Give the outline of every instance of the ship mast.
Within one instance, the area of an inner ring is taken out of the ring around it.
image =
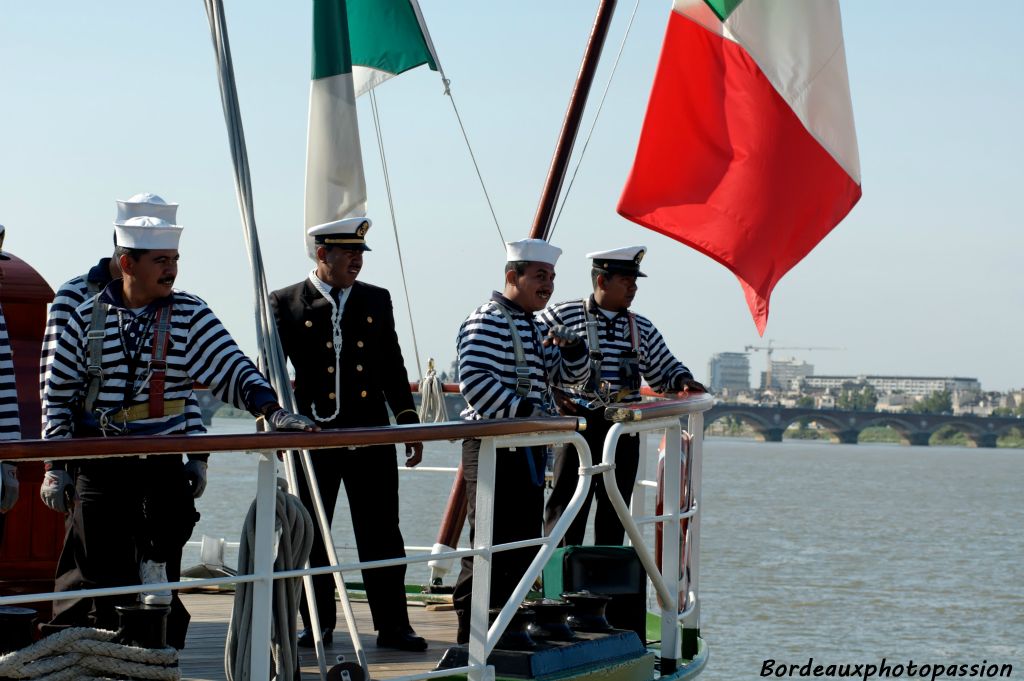
[[[614,11],[617,0],[601,0],[565,116],[529,236],[547,240],[550,234],[553,216],[587,100]]]

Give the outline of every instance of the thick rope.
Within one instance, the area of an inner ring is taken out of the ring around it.
[[[178,651],[173,648],[149,649],[115,643],[119,632],[77,627],[63,630],[20,650],[0,656],[0,677],[14,679],[31,679],[37,681],[55,681],[115,678],[126,678],[164,680],[177,680],[181,678],[178,662]]]
[[[565,189],[559,207],[552,224],[548,237],[550,241],[560,218],[577,175],[581,167],[582,161],[595,129],[620,60],[638,9],[640,0],[637,0],[630,17],[617,54],[610,71],[608,79],[589,131],[582,147],[570,180]]]
[[[434,361],[431,357],[428,362],[428,368],[426,376],[420,382],[419,389],[421,400],[419,411],[420,423],[443,422],[449,421],[443,390],[443,384],[436,374]]]
[[[276,497],[275,534],[277,538],[277,549],[274,566],[276,572],[299,569],[305,565],[313,544],[314,532],[312,519],[298,498],[286,492],[285,487],[279,479]],[[295,636],[297,612],[301,590],[301,580],[297,578],[273,580],[273,621],[271,637],[271,651],[275,678],[281,680],[292,679],[299,659]],[[237,587],[225,648],[225,670],[228,681],[248,681],[251,676],[249,668],[253,643],[250,631],[253,607],[253,583],[241,583]],[[239,548],[239,568],[242,573],[251,574],[254,569],[256,512],[257,502],[253,501],[245,520]]]

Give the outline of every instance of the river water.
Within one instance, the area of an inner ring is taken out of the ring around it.
[[[1024,674],[1024,528],[1024,451],[1011,450],[832,444],[802,441],[767,443],[712,437],[705,445],[701,571],[702,631],[712,654],[703,680],[758,679],[766,659],[803,666],[813,656],[815,664],[928,664],[1011,664],[1016,674]],[[204,534],[236,541],[256,483],[256,457],[242,453],[211,456],[209,487],[198,505],[203,516],[193,538]],[[432,545],[452,478],[451,474],[409,473],[401,476],[403,532],[408,546]],[[431,443],[426,450],[424,466],[456,466],[458,458],[456,445]],[[335,519],[335,542],[345,544],[352,537],[343,493]],[[250,422],[216,418],[212,433],[251,429]],[[425,568],[409,567],[409,581],[425,581]],[[195,562],[195,550],[186,554],[185,565]]]

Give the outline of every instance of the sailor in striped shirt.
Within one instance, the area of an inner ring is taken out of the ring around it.
[[[104,289],[110,281],[121,276],[117,257],[104,257],[87,272],[66,282],[59,287],[50,306],[40,359],[40,397],[42,398],[45,387],[48,369],[65,323],[78,306]],[[123,222],[134,217],[150,216],[162,219],[172,224],[176,222],[177,203],[168,203],[158,195],[146,192],[137,194],[126,200],[116,200],[117,210],[115,222]],[[200,455],[204,461],[208,455]]]
[[[648,318],[628,311],[637,290],[637,278],[646,276],[638,268],[647,248],[629,247],[587,254],[592,261],[593,294],[588,299],[567,301],[544,309],[539,316],[545,323],[565,325],[587,340],[591,358],[591,371],[587,383],[560,382],[555,389],[562,413],[587,417],[588,427],[584,433],[592,452],[600,452],[611,424],[604,419],[603,412],[606,404],[639,402],[642,377],[655,392],[687,391],[704,392],[704,387],[694,379],[689,369],[672,354],[660,333]],[[594,541],[595,545],[621,545],[625,532],[603,486],[603,477],[593,479],[588,498],[563,539],[563,545],[582,545],[591,502],[597,496]],[[545,526],[549,532],[560,518],[572,496],[578,477],[579,460],[575,448],[567,447],[556,453],[554,468],[554,486],[545,508]],[[638,468],[639,438],[634,435],[620,438],[616,453],[616,484],[628,504]]]
[[[0,306],[0,441],[20,439],[20,424],[13,359],[7,327],[2,308]],[[0,541],[2,541],[4,522],[3,514],[10,510],[18,499],[19,487],[16,466],[10,463],[0,463]],[[9,256],[3,253],[2,247],[5,234],[5,227],[0,224],[0,261],[9,260]],[[0,263],[0,286],[4,277],[2,263]]]
[[[223,401],[265,417],[276,429],[316,430],[311,420],[281,410],[275,393],[202,299],[172,288],[177,273],[179,227],[155,217],[135,217],[115,225],[118,258],[123,276],[74,310],[57,342],[44,394],[45,439],[97,436],[187,434],[203,432],[192,383],[203,382]],[[192,527],[183,521],[195,513],[191,494],[185,494],[188,472],[196,473],[195,485],[205,484],[205,462],[190,461],[186,468],[178,455],[77,460],[71,525],[58,567],[56,591],[177,580],[182,546]],[[131,596],[57,601],[53,623],[110,628],[117,626],[114,606],[135,599]],[[141,594],[144,604],[173,604],[167,639],[172,646],[183,647],[187,618],[175,623],[175,613],[185,610],[169,591],[156,589]],[[72,482],[67,471],[50,469],[44,479],[40,495],[55,511],[62,508]],[[90,365],[99,368],[99,381],[90,379]],[[102,334],[91,343],[88,332],[102,329]]]
[[[554,290],[554,267],[561,250],[540,239],[529,239],[508,244],[504,292],[497,292],[462,323],[457,340],[460,389],[469,406],[461,414],[467,419],[555,416],[556,412],[550,391],[551,382],[579,383],[587,379],[588,365],[584,344],[563,326],[551,326],[534,319],[534,314],[545,306]],[[527,447],[512,451],[499,448],[496,463],[493,522],[493,544],[541,537],[543,516],[543,491],[546,448]],[[498,553],[492,559],[491,606],[503,605],[529,566],[536,551],[528,548]],[[456,639],[461,643],[468,641],[472,579],[472,558],[464,559],[453,597],[459,625]],[[477,470],[480,440],[463,441],[462,465],[466,486],[471,543],[474,535]]]

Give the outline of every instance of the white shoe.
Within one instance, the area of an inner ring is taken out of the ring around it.
[[[151,584],[167,583],[166,563],[160,563],[149,560],[143,560],[140,566],[140,577],[142,585]],[[146,605],[169,605],[172,599],[170,590],[165,589],[159,590],[144,591],[140,595],[142,603]]]

